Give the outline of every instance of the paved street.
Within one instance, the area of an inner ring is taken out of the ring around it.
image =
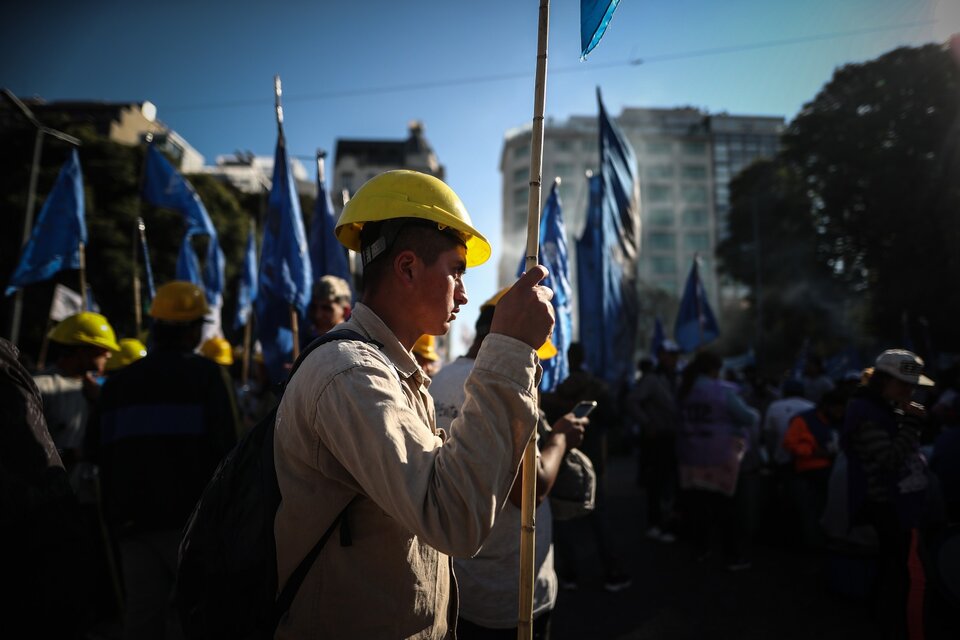
[[[587,548],[581,564],[581,582],[577,591],[561,591],[551,628],[554,640],[574,639],[673,640],[728,638],[742,640],[775,638],[783,640],[815,638],[824,640],[872,637],[877,631],[864,605],[844,599],[828,592],[822,563],[760,542],[753,553],[753,569],[730,574],[718,558],[698,564],[689,546],[682,541],[666,546],[643,537],[642,495],[634,483],[635,463],[632,457],[612,458],[609,468],[610,506],[615,542],[634,581],[631,588],[613,595],[603,590],[601,572],[593,549]]]

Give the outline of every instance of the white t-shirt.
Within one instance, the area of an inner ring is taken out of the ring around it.
[[[498,516],[491,532],[478,554],[471,558],[453,558],[459,593],[459,616],[473,623],[487,628],[512,628],[517,626],[517,608],[519,600],[519,559],[521,510],[508,501]],[[533,617],[553,609],[557,598],[558,580],[554,568],[552,540],[552,515],[548,500],[544,500],[536,511],[535,556],[536,575],[534,588]],[[452,423],[465,399],[464,383],[475,363],[471,358],[461,357],[440,370],[431,380],[429,391],[434,400],[437,426],[449,432]]]
[[[80,448],[83,444],[89,410],[88,401],[83,392],[83,380],[79,378],[66,377],[57,372],[33,376],[42,397],[44,414],[49,431],[57,448],[62,451]]]

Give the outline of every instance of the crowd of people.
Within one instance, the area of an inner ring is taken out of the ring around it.
[[[765,537],[827,562],[843,554],[864,558],[862,597],[872,597],[887,634],[905,639],[919,614],[931,629],[953,629],[956,601],[937,571],[936,550],[960,525],[960,389],[957,368],[941,371],[935,384],[918,356],[901,348],[883,351],[870,369],[833,381],[812,356],[801,375],[786,374],[775,388],[724,369],[723,360],[707,349],[686,355],[669,339],[641,364],[627,393],[616,393],[585,365],[587,355],[576,342],[568,349],[569,376],[550,392],[537,393],[541,362],[557,353],[549,338],[554,314],[539,266],[480,306],[468,354],[442,366],[433,336],[443,335],[468,299],[461,277],[466,269],[486,261],[491,249],[452,190],[434,177],[405,171],[382,174],[353,195],[338,224],[338,238],[364,260],[363,296],[355,301],[350,284],[330,275],[315,282],[303,344],[336,328],[363,338],[331,341],[310,352],[287,387],[279,390],[255,355],[250,380],[237,379],[235,351],[222,337],[200,342],[208,305],[201,288],[183,281],[160,286],[151,305],[152,330],[148,342],[118,338],[105,316],[83,311],[53,328],[54,364],[40,372],[28,373],[11,344],[0,342],[5,439],[2,454],[6,547],[19,586],[9,614],[32,624],[36,637],[110,636],[109,620],[119,620],[123,638],[180,637],[180,621],[173,606],[179,546],[184,525],[214,470],[239,439],[278,404],[273,456],[281,499],[274,523],[278,585],[283,586],[324,529],[340,527],[340,543],[324,546],[277,625],[277,638],[516,638],[521,519],[521,453],[534,432],[538,433],[533,638],[547,638],[559,590],[581,588],[583,546],[596,545],[606,591],[617,593],[633,583],[609,528],[607,466],[616,429],[634,435],[647,538],[658,544],[686,544],[699,562],[721,562],[728,571],[750,570],[754,542]],[[573,511],[550,503],[573,463],[579,464]],[[918,565],[927,572],[926,603],[918,609],[912,597]],[[587,418],[574,411],[583,402],[597,407]]]

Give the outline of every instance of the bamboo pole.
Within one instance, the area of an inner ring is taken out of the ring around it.
[[[139,240],[138,236],[138,232],[141,221],[138,217],[132,235],[132,278],[134,307],[135,329],[136,331],[135,336],[139,339],[142,329],[141,281],[140,281],[138,265],[138,244]]]
[[[241,379],[242,385],[246,385],[249,379],[250,357],[250,352],[252,340],[252,321],[251,323],[252,309],[247,318],[244,328],[242,367],[242,372]]]
[[[298,313],[295,305],[290,305],[290,316],[292,336],[292,360],[295,362],[299,356],[300,351],[299,346],[299,330]]]
[[[549,29],[549,0],[541,0],[539,11],[538,46],[532,131],[526,254],[525,271],[534,268],[538,262],[543,143],[546,84],[547,48]],[[526,445],[523,457],[522,476],[520,571],[518,630],[518,640],[531,640],[533,631],[533,601],[535,570],[535,524],[537,467],[536,460],[536,431]]]

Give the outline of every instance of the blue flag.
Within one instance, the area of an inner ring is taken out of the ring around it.
[[[661,317],[658,315],[655,320],[654,330],[652,335],[649,349],[649,353],[652,358],[656,359],[659,352],[666,339]]]
[[[153,144],[147,146],[142,194],[144,200],[155,206],[173,209],[183,214],[186,227],[185,235],[177,262],[177,279],[190,281],[203,287],[209,303],[213,306],[218,306],[222,299],[225,259],[218,243],[218,236],[207,211],[194,189],[170,163]],[[202,271],[190,240],[196,235],[207,235],[209,239],[205,261]]]
[[[615,123],[607,117],[598,89],[600,173],[590,179],[590,203],[583,234],[577,242],[580,338],[590,370],[603,378],[615,389],[632,380],[637,326],[639,311],[636,270],[640,247],[639,189],[636,157],[631,145]]]
[[[292,362],[293,340],[290,319],[291,306],[303,317],[310,297],[312,285],[312,271],[300,206],[289,164],[283,135],[280,131],[276,147],[272,187],[268,201],[268,209],[261,250],[258,279],[258,292],[255,304],[258,335],[269,375],[274,383],[282,382],[286,374],[285,365]]]
[[[674,333],[676,342],[685,352],[691,352],[719,337],[720,332],[715,317],[707,299],[703,284],[699,276],[697,260],[695,257],[687,280],[675,323]]]
[[[313,278],[314,282],[325,275],[333,275],[341,278],[352,285],[352,277],[349,269],[345,247],[336,239],[335,232],[336,220],[330,198],[325,186],[318,175],[317,188],[317,196],[309,236],[309,251]]]
[[[572,338],[572,305],[573,297],[569,274],[568,254],[565,225],[562,214],[562,206],[557,189],[558,184],[554,183],[544,207],[540,223],[539,263],[548,269],[549,273],[543,284],[555,291],[552,301],[556,320],[552,340],[558,352],[555,357],[541,362],[543,372],[539,390],[546,392],[553,391],[569,374],[569,364],[567,354]],[[525,258],[521,257],[517,274],[518,278],[525,270]]]
[[[237,314],[235,321],[235,328],[239,328],[245,325],[248,321],[252,307],[257,295],[257,267],[256,242],[254,229],[252,225],[248,236],[247,246],[244,257],[243,265],[240,275],[240,282],[238,294]]]
[[[620,0],[581,0],[580,4],[581,46],[581,59],[585,59],[588,54],[598,45],[606,30]]]
[[[62,168],[52,189],[44,203],[23,254],[5,292],[8,296],[26,285],[47,280],[60,271],[66,269],[80,269],[79,243],[87,241],[84,195],[78,152],[74,148]]]

